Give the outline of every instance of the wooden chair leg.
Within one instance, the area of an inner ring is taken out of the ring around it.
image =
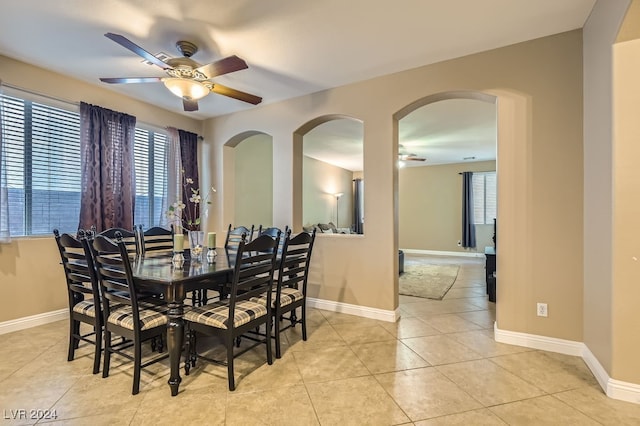
[[[272,315],[269,311],[268,315],[268,318],[266,326],[266,341],[267,357],[268,365],[272,365],[273,363],[272,346],[271,340],[272,324]]]
[[[104,378],[108,377],[109,373],[110,364],[111,348],[111,332],[105,330],[104,335],[105,348],[104,349],[104,355],[103,370],[102,377]]]
[[[102,327],[98,326],[95,331],[95,346],[94,359],[93,374],[99,373],[102,348]]]
[[[141,366],[141,342],[136,338],[134,353],[134,371],[133,384],[132,395],[135,395],[139,393],[140,382]]]
[[[229,337],[227,340],[227,355],[228,377],[229,391],[235,391],[234,370],[234,351],[233,338]]]
[[[303,341],[307,341],[307,336],[306,317],[306,308],[304,304],[302,307],[301,305],[301,311],[302,320],[301,324]]]
[[[279,322],[276,315],[276,319],[274,322],[275,343],[276,349],[276,358],[279,359],[281,358],[281,348],[280,327],[280,320]]]
[[[76,321],[72,319],[70,319],[69,337],[68,356],[68,361],[72,361],[74,358],[76,343],[75,344],[76,338],[74,337],[75,331],[75,325]]]

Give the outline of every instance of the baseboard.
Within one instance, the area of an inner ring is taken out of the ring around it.
[[[400,312],[398,308],[394,311],[385,310],[363,306],[349,304],[321,299],[307,298],[307,306],[312,308],[354,315],[388,322],[396,322],[400,317]]]
[[[533,335],[525,333],[501,330],[497,327],[497,323],[494,323],[494,335],[497,342],[537,349],[575,356],[582,356],[585,345],[581,342],[572,341],[544,336]]]
[[[57,321],[68,319],[69,315],[69,310],[65,308],[59,310],[30,316],[2,322],[0,324],[0,335],[33,327],[46,324]]]
[[[613,399],[640,404],[640,384],[625,382],[611,378],[598,360],[584,343],[549,337],[509,331],[498,329],[497,323],[494,323],[494,335],[497,342],[509,344],[575,356],[580,356],[594,375],[600,386],[608,397]]]
[[[410,254],[431,255],[448,256],[471,257],[480,257],[484,258],[484,253],[474,252],[435,251],[429,250],[407,249],[400,249],[405,253]]]

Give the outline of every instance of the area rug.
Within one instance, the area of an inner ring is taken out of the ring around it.
[[[440,300],[445,296],[456,280],[460,266],[454,265],[433,265],[429,264],[419,265],[406,265],[404,273],[400,275],[399,282],[399,294],[419,297]]]

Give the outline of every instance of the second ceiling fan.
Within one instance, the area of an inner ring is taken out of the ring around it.
[[[198,100],[212,92],[256,105],[261,102],[263,98],[218,84],[210,80],[214,77],[249,68],[245,61],[234,55],[208,64],[202,65],[190,58],[198,49],[196,45],[187,41],[178,41],[175,46],[183,56],[162,60],[145,50],[122,35],[106,32],[105,36],[153,64],[157,65],[167,73],[168,77],[139,77],[99,78],[103,82],[112,84],[127,83],[145,83],[162,82],[173,93],[183,99],[183,106],[185,111],[198,111]]]

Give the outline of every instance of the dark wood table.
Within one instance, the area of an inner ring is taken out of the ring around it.
[[[227,253],[224,248],[216,249],[218,255],[213,263],[209,263],[203,254],[203,262],[191,262],[188,251],[185,254],[185,260],[182,266],[174,266],[171,255],[138,257],[131,263],[135,282],[141,289],[163,294],[168,304],[167,343],[170,362],[170,377],[168,383],[170,387],[172,396],[177,395],[181,379],[179,372],[184,333],[184,302],[187,292],[204,289],[212,289],[220,291],[226,283],[230,282],[235,258]]]

